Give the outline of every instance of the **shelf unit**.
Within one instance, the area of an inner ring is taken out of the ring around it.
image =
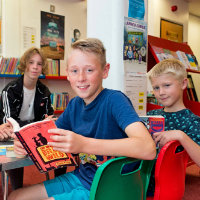
[[[148,57],[147,68],[148,72],[154,65],[156,65],[159,61],[152,47],[153,46],[154,46],[170,50],[175,52],[179,50],[185,52],[185,53],[194,55],[190,47],[187,43],[181,43],[175,42],[168,40],[160,38],[154,36],[148,35]],[[200,116],[200,102],[192,101],[188,100],[187,93],[185,89],[183,96],[183,99],[185,106],[189,109],[195,114],[199,116]],[[192,70],[191,69],[187,69],[188,72],[200,73],[200,71]],[[151,107],[153,106],[149,105],[149,109]]]
[[[47,76],[44,75],[42,75],[38,78],[42,79],[46,79],[57,80],[67,80],[67,76],[51,76],[45,75]],[[21,76],[21,74],[0,74],[0,77],[5,78],[17,78]]]

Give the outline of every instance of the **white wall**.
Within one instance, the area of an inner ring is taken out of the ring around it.
[[[124,70],[123,63],[123,44],[124,22],[124,0],[87,0],[87,37],[94,37],[98,38],[103,42],[107,52],[106,54],[107,60],[110,64],[110,70],[108,78],[103,82],[103,86],[107,88],[116,89],[123,91],[124,90],[123,81]]]
[[[23,47],[23,26],[32,27],[36,29],[36,46],[40,47],[40,11],[50,12],[50,5],[55,5],[55,14],[65,16],[65,59],[62,63],[61,74],[64,74],[65,72],[64,66],[67,55],[67,52],[70,46],[71,42],[72,33],[74,28],[78,28],[81,32],[81,37],[86,38],[87,16],[87,5],[86,1],[76,0],[3,0],[3,35],[3,56],[11,57],[9,56],[17,57],[21,56],[25,50]]]
[[[184,42],[188,41],[188,27],[189,13],[189,9],[188,2],[187,2],[183,0],[149,0],[148,3],[148,34],[151,35],[158,37],[160,37],[160,22],[161,18],[171,21],[175,22],[176,23],[183,24],[183,40]],[[171,6],[176,5],[177,5],[178,9],[176,12],[171,12]]]
[[[189,15],[189,19],[188,34],[188,43],[190,46],[192,50],[198,61],[198,62],[200,66],[200,17],[195,16],[193,15]]]
[[[86,38],[87,22],[87,5],[86,1],[78,0],[3,0],[2,9],[2,55],[6,57],[20,57],[25,50],[23,47],[23,26],[32,27],[36,29],[36,47],[40,48],[40,13],[41,11],[50,12],[50,5],[55,5],[55,14],[65,16],[65,60],[61,61],[61,75],[65,75],[65,64],[67,56],[67,53],[71,43],[71,39],[73,36],[73,29],[78,28],[81,32],[81,38]],[[43,80],[48,86],[51,92],[59,92],[66,91],[70,93],[70,97],[73,97],[75,95],[71,89],[68,81],[48,80]],[[1,78],[0,87],[0,92],[5,86],[5,85],[13,79]]]

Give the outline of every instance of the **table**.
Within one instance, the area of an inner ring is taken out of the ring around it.
[[[2,181],[3,197],[4,200],[7,200],[8,192],[8,176],[7,171],[9,170],[18,168],[32,165],[34,164],[30,158],[26,156],[27,157],[21,158],[11,157],[7,157],[3,155],[4,156],[0,156],[0,170],[2,174]]]

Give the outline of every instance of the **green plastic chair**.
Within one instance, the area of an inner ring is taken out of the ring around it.
[[[141,175],[143,183],[143,200],[146,200],[147,192],[149,184],[152,171],[154,165],[156,161],[156,159],[152,160],[143,160],[143,162],[141,170]]]
[[[112,200],[110,199],[122,200],[126,199],[127,200],[143,200],[143,180],[141,175],[140,173],[143,162],[142,160],[138,168],[134,171],[130,172],[126,174],[122,174],[121,172],[124,165],[127,164],[140,161],[140,160],[132,158],[124,157],[120,157],[109,160],[101,165],[98,169],[96,173],[91,187],[90,196],[89,200]]]

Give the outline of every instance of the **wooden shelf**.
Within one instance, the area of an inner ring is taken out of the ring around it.
[[[67,80],[67,76],[47,76],[49,75],[45,76],[45,79],[49,80],[47,79],[58,80]]]
[[[46,79],[59,80],[67,80],[67,76],[48,76],[42,75],[38,78],[42,79]],[[0,74],[0,77],[9,78],[17,78],[21,76],[21,74]]]
[[[54,114],[61,114],[65,111],[63,110],[56,110],[55,109]]]

